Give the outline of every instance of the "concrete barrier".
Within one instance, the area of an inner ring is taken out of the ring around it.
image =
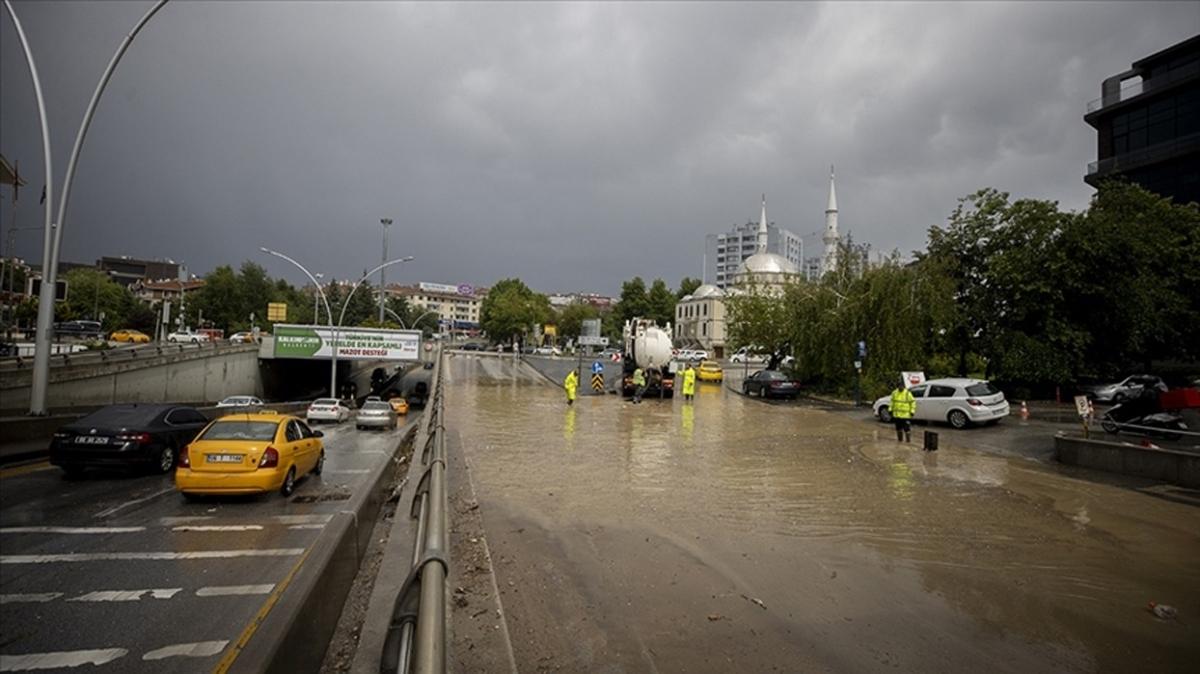
[[[1152,448],[1091,438],[1084,438],[1078,435],[1059,434],[1055,436],[1056,459],[1061,463],[1128,475],[1143,477],[1191,488],[1200,488],[1200,454],[1170,449]]]
[[[399,467],[393,454],[404,443],[402,438],[388,459],[375,468],[364,485],[330,521],[313,544],[290,583],[230,667],[227,672],[251,674],[268,673],[290,674],[319,671],[330,640],[339,621],[344,604],[368,547],[375,522],[387,495],[383,491],[395,476]]]

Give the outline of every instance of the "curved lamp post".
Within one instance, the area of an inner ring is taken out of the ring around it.
[[[331,330],[333,329],[332,314],[325,292],[313,274],[306,268],[298,262],[285,254],[264,247],[260,247],[261,252],[280,258],[294,265],[307,275],[313,283],[317,290],[321,299],[325,304],[327,316]],[[331,355],[333,375],[331,376],[330,389],[330,397],[337,398],[336,389],[336,355]]]
[[[331,390],[336,382],[336,367],[339,342],[339,334],[349,303],[357,289],[373,274],[393,265],[410,261],[414,259],[411,255],[388,261],[366,272],[354,285],[344,301],[337,324],[333,331],[331,359]]]
[[[40,121],[44,159],[46,199],[42,286],[40,290],[35,340],[35,354],[31,385],[30,414],[40,416],[46,413],[45,403],[49,377],[49,366],[55,298],[55,288],[61,240],[72,183],[79,154],[98,103],[116,67],[133,40],[149,20],[165,5],[168,0],[158,0],[134,26],[122,41],[106,67],[86,108],[71,151],[59,201],[57,220],[52,219],[53,190],[50,142],[46,110],[37,69],[23,29],[10,1],[3,0],[5,8],[12,19],[24,53],[33,83]]]

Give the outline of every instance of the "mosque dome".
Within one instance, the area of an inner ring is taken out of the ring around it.
[[[701,299],[711,297],[719,297],[724,296],[725,293],[717,286],[709,284],[705,284],[698,287],[690,296],[693,299]]]
[[[742,268],[742,273],[758,274],[765,273],[798,274],[799,272],[795,265],[779,255],[770,253],[757,253],[744,260]]]

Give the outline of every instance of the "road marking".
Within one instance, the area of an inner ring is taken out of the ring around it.
[[[225,674],[229,669],[258,629],[302,566],[313,548],[309,548],[296,563],[280,583],[274,589],[249,623],[244,629],[233,646],[219,662],[213,670],[213,674]]]
[[[34,564],[47,563],[127,560],[142,561],[233,558],[250,557],[278,557],[302,555],[305,548],[286,548],[284,549],[245,549],[180,552],[120,552],[74,553],[38,555],[0,555],[0,565],[9,564]]]
[[[264,529],[262,525],[185,525],[173,527],[171,531],[182,532],[226,532],[249,531],[256,531]]]
[[[93,516],[97,518],[102,518],[110,516],[124,509],[153,499],[168,493],[175,492],[175,487],[172,486],[141,498],[132,500],[104,510]]]
[[[332,518],[332,514],[324,515],[282,515],[273,517],[282,524],[305,524],[328,523]]]
[[[146,652],[142,657],[142,661],[160,660],[171,657],[209,657],[220,653],[228,645],[228,640],[223,640],[172,645]]]
[[[327,525],[323,524],[296,524],[288,527],[289,529],[296,530],[317,530],[322,529]]]
[[[195,594],[200,597],[269,594],[274,588],[275,584],[266,584],[262,585],[224,586],[216,586],[204,587],[197,589]]]
[[[146,527],[71,527],[49,526],[34,526],[30,527],[6,527],[0,528],[0,534],[44,533],[55,534],[77,534],[82,535],[101,534],[131,533],[144,531]]]
[[[215,516],[178,516],[176,517],[164,517],[159,519],[160,524],[163,526],[169,526],[207,520],[215,519]]]
[[[52,593],[28,594],[0,594],[0,604],[15,603],[42,603],[51,601],[63,595],[61,592],[50,592]]]
[[[128,649],[112,649],[36,653],[17,655],[0,655],[0,672],[12,672],[75,667],[88,664],[97,666],[109,663],[126,655]]]
[[[0,470],[0,479],[15,477],[29,473],[50,470],[54,468],[48,461],[43,461],[37,463],[9,468]]]
[[[111,602],[138,601],[147,593],[154,599],[171,599],[176,594],[182,591],[182,588],[168,588],[164,589],[149,589],[118,591],[95,591],[76,597],[71,598],[66,601],[81,602]]]

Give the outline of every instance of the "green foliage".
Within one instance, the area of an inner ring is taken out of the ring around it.
[[[558,313],[556,319],[558,335],[560,339],[577,339],[581,333],[583,320],[600,318],[600,311],[595,307],[586,303],[577,303],[565,306]]]
[[[533,291],[517,278],[503,279],[495,284],[481,303],[481,326],[492,341],[505,342],[524,337],[536,324],[543,323],[551,318],[553,314],[546,296]]]
[[[676,298],[681,299],[691,294],[702,285],[702,281],[699,279],[688,277],[684,277],[680,282],[679,287],[676,292]]]
[[[645,283],[642,278],[639,276],[623,283],[621,293],[615,311],[618,315],[621,324],[634,318],[648,316],[650,309],[650,303]]]
[[[647,295],[648,313],[644,316],[652,319],[660,326],[664,327],[669,323],[673,322],[677,298],[662,279],[655,279]]]
[[[105,332],[132,326],[127,325],[129,316],[139,302],[128,289],[113,281],[107,273],[91,268],[75,268],[65,273],[64,277],[68,283],[68,292],[67,301],[56,307],[56,320],[86,319],[91,320],[101,320]]]

